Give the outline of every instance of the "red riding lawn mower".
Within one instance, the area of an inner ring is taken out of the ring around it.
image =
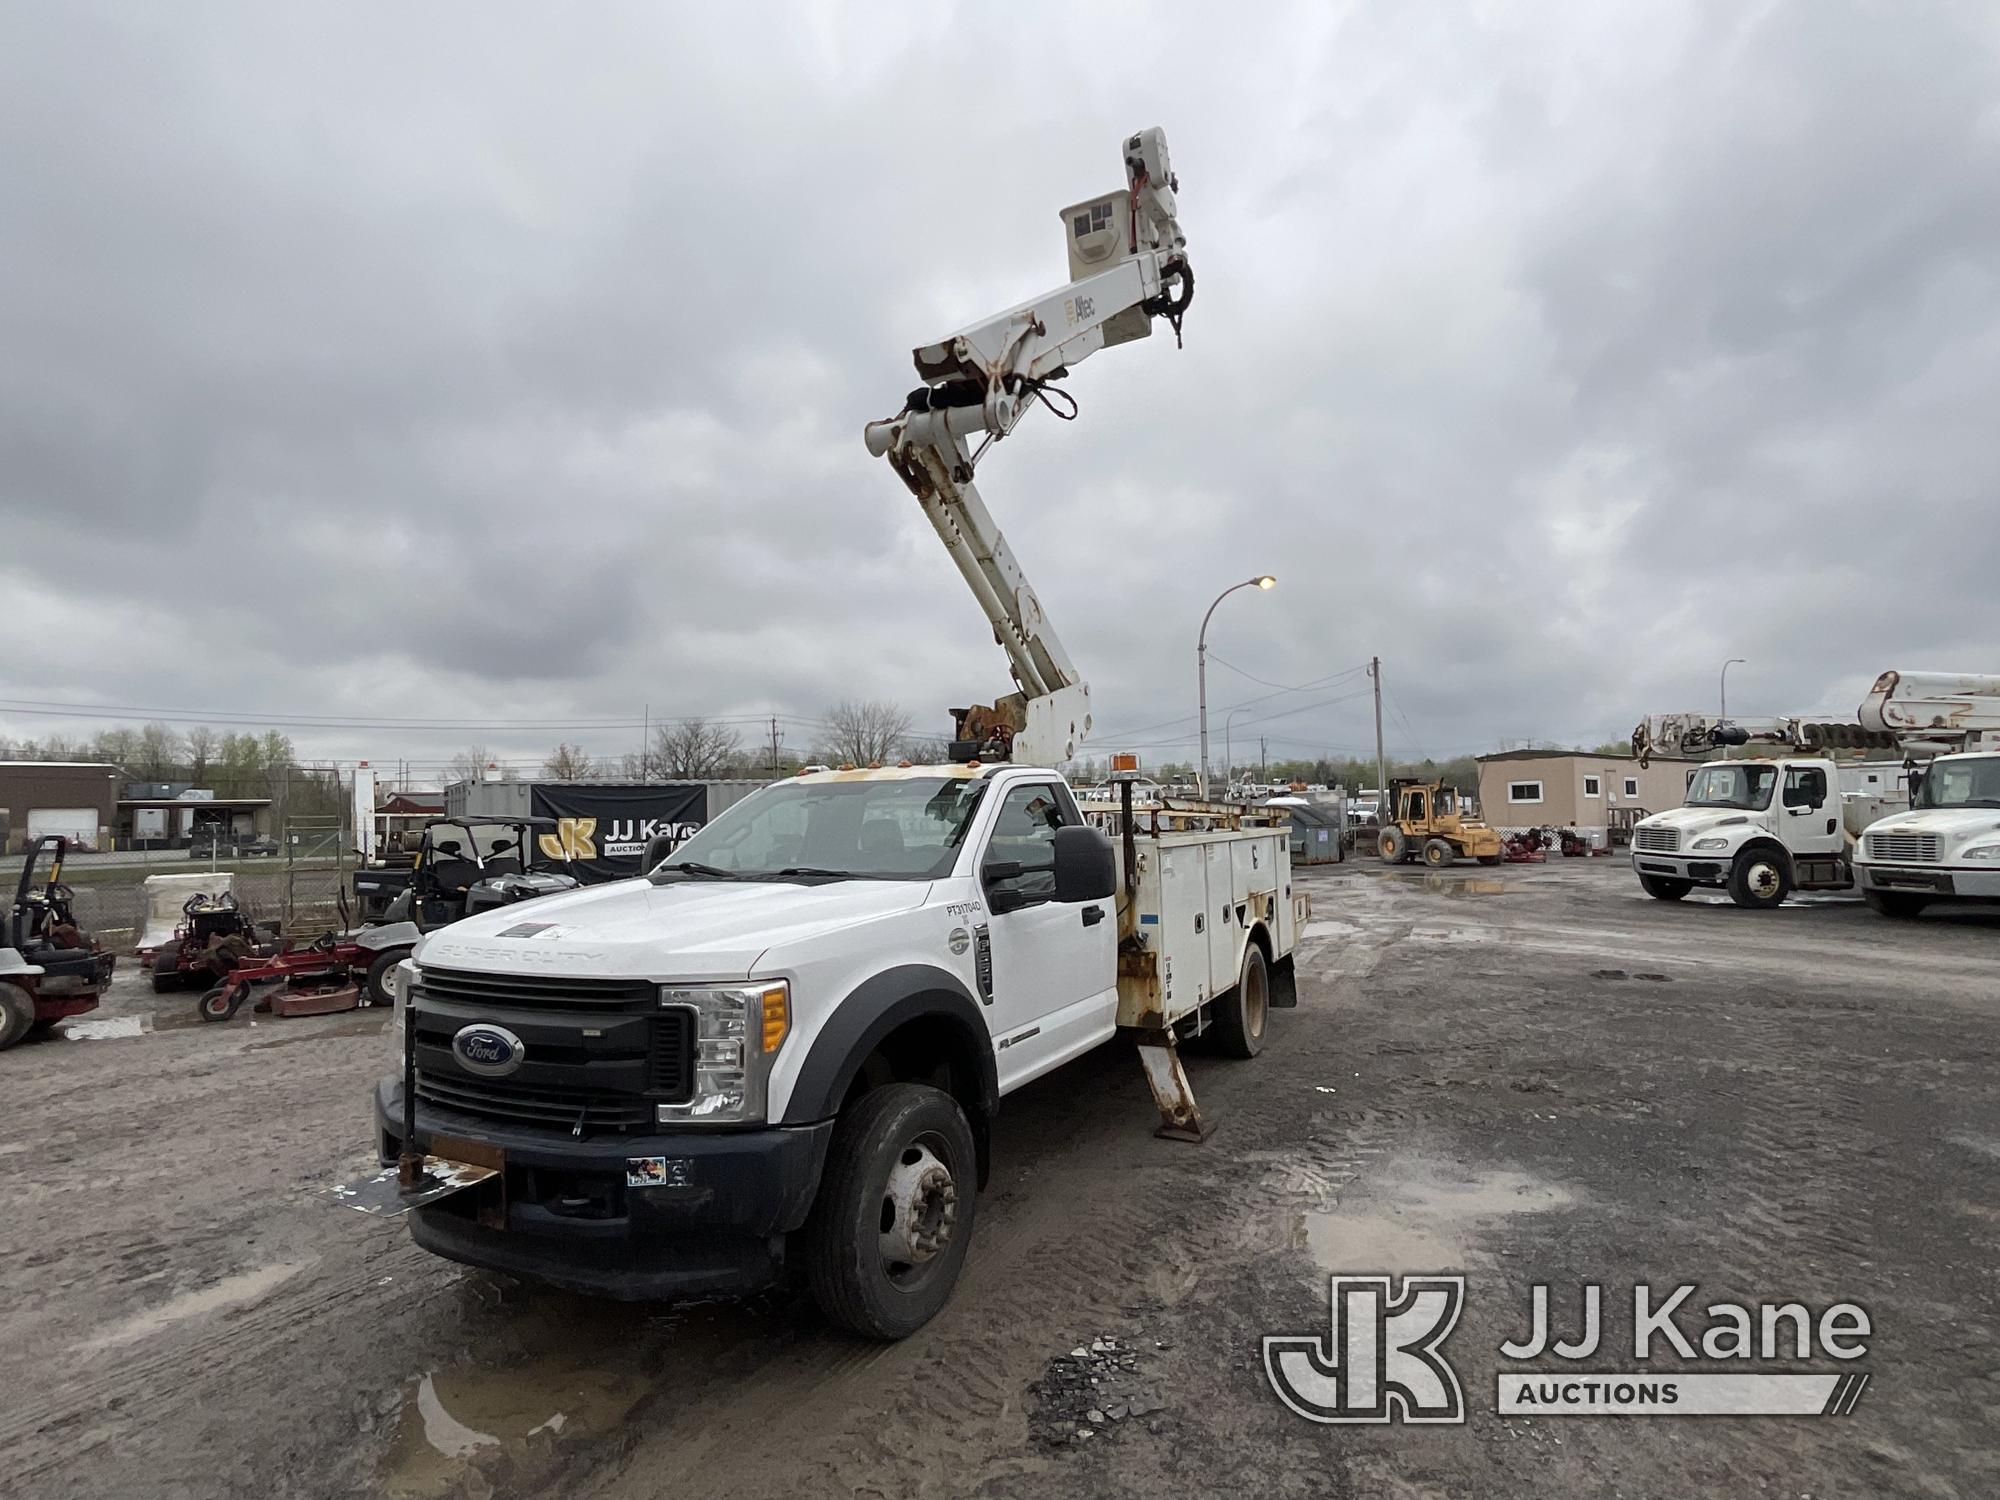
[[[242,962],[268,957],[277,951],[276,944],[261,937],[231,892],[196,893],[183,902],[182,917],[171,940],[156,951],[151,968],[153,989],[158,992],[195,986],[208,989]]]
[[[10,914],[0,932],[0,1050],[12,1046],[32,1033],[46,1032],[57,1020],[95,1009],[111,978],[116,958],[79,929],[72,914],[73,890],[61,881],[62,864],[70,842],[61,836],[44,835],[29,845]],[[54,857],[42,889],[33,889],[35,867],[44,848],[54,847]]]
[[[363,986],[377,953],[346,935],[347,913],[344,895],[341,899],[342,932],[329,932],[305,947],[282,945],[275,951],[240,957],[222,973],[220,982],[201,995],[197,1007],[201,1021],[222,1022],[232,1019],[256,987],[276,986],[257,998],[254,1010],[283,1017],[320,1015],[355,1009],[369,1002]]]
[[[1556,842],[1553,828],[1531,828],[1522,832],[1505,835],[1502,858],[1509,863],[1545,862],[1547,849]]]

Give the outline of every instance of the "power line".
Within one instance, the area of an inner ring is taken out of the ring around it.
[[[1307,691],[1326,686],[1367,669],[1359,666],[1295,687],[1279,687],[1277,691],[1260,695],[1231,704],[1218,705],[1211,713],[1226,713],[1238,708],[1251,706],[1291,692]],[[1098,740],[1123,739],[1179,724],[1195,722],[1199,714],[1185,714],[1168,720],[1118,731],[1092,731]],[[1211,651],[1210,660],[1216,659]]]
[[[0,713],[29,717],[179,723],[227,727],[404,730],[415,732],[523,732],[532,730],[595,731],[608,732],[642,727],[641,718],[471,719],[376,717],[149,708],[130,706],[69,704],[48,700],[0,700]],[[767,713],[652,716],[651,724],[689,723],[697,720],[717,724],[765,724],[773,716]],[[818,728],[831,727],[828,720],[797,714],[778,714],[782,721]]]

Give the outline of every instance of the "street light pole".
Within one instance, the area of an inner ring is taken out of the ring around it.
[[[1223,773],[1226,792],[1230,784],[1233,770],[1233,754],[1231,738],[1231,729],[1234,717],[1246,709],[1241,707],[1230,710],[1225,717],[1225,764]]]
[[[1723,664],[1720,676],[1720,716],[1723,720],[1727,721],[1727,675],[1728,667],[1733,664],[1747,664],[1746,659],[1738,658],[1730,658]]]
[[[1267,591],[1275,585],[1275,576],[1259,575],[1225,589],[1211,604],[1203,618],[1198,637],[1198,649],[1199,793],[1205,799],[1208,794],[1208,748],[1209,744],[1205,679],[1206,656],[1205,638],[1206,630],[1216,608],[1230,594],[1248,586]]]
[[[1733,664],[1747,664],[1746,660],[1741,658],[1732,658],[1725,661],[1721,669],[1719,690],[1720,720],[1727,723],[1727,675],[1728,667]],[[1723,747],[1723,758],[1731,758],[1729,747]]]

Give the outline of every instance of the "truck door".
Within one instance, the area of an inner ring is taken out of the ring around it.
[[[989,829],[980,868],[999,862],[1019,863],[1021,873],[983,882],[989,911],[993,999],[988,1019],[994,1037],[998,1077],[1003,1088],[1040,1074],[1109,1037],[1116,1027],[1116,924],[1113,898],[1072,904],[1055,902],[1051,866],[1055,829],[1082,822],[1066,792],[1053,783],[1023,782],[1008,788]]]
[[[1783,809],[1780,827],[1787,847],[1797,854],[1829,854],[1842,847],[1841,808],[1831,790],[1826,766],[1803,762],[1786,766],[1780,795]]]

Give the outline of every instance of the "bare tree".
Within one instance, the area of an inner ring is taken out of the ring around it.
[[[943,736],[910,736],[902,745],[902,755],[919,765],[943,764],[949,757],[949,741]]]
[[[564,742],[559,744],[543,763],[542,775],[549,780],[571,782],[589,779],[597,773],[592,758],[582,748]]]
[[[909,714],[893,703],[876,700],[857,702],[843,700],[826,714],[827,729],[823,744],[824,758],[831,763],[863,766],[895,759],[899,747],[909,734],[912,722]]]
[[[485,768],[492,758],[485,746],[472,745],[453,756],[447,764],[449,779],[456,781],[478,781],[483,779]]]
[[[219,738],[214,730],[206,726],[194,726],[185,736],[185,748],[190,779],[197,784],[206,779],[210,764],[219,749]]]
[[[135,762],[130,768],[147,781],[164,781],[182,765],[186,747],[179,734],[165,723],[152,722],[143,726],[137,735]]]
[[[735,760],[740,751],[740,737],[735,729],[697,717],[660,725],[655,729],[649,758],[653,773],[664,777],[680,779],[711,779]]]

